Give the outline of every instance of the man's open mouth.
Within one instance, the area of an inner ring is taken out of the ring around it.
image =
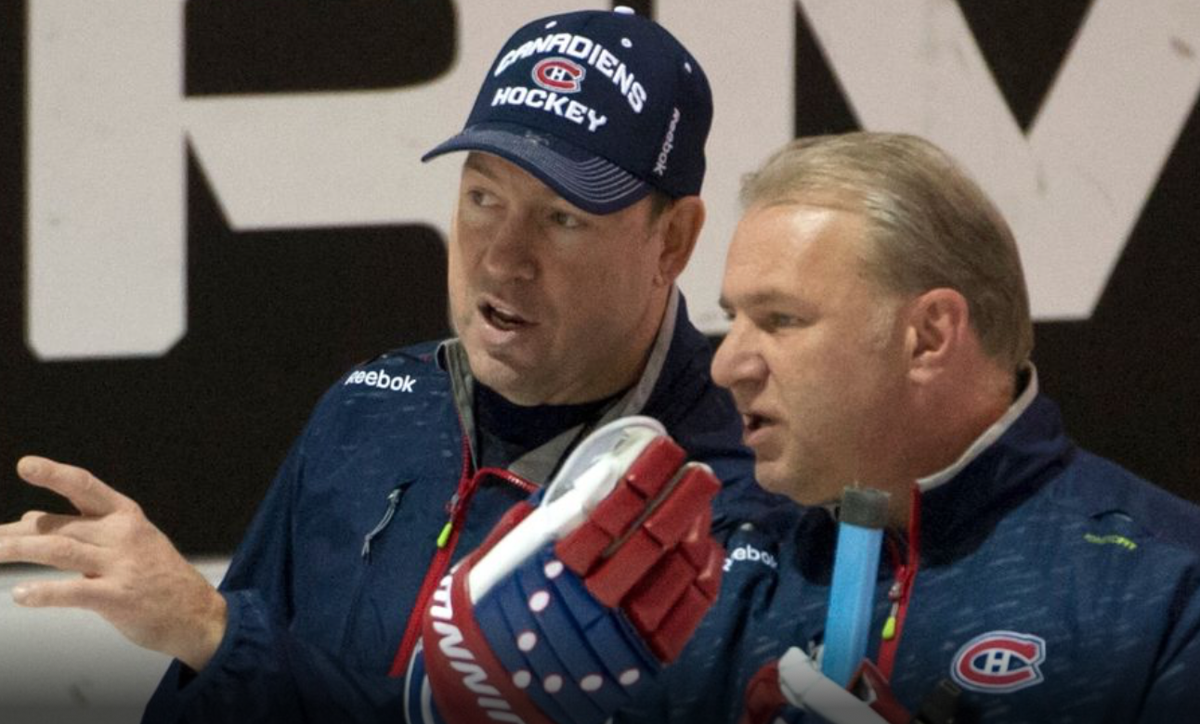
[[[515,312],[500,307],[484,301],[480,307],[480,312],[487,323],[491,326],[502,331],[511,331],[528,326],[530,322]]]
[[[770,422],[766,418],[758,414],[744,413],[743,418],[744,427],[747,432],[754,432]]]

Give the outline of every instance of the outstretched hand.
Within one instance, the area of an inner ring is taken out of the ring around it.
[[[79,511],[79,515],[64,515],[35,511],[26,512],[19,521],[0,526],[0,563],[34,563],[81,574],[80,578],[19,583],[12,591],[17,604],[33,607],[74,607],[96,611],[134,644],[175,657],[196,671],[204,667],[217,649],[226,627],[226,602],[211,584],[181,555],[166,536],[148,520],[137,503],[105,484],[85,469],[27,455],[17,463],[17,474],[29,483],[63,496]]]

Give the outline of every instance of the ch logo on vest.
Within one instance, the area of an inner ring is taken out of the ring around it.
[[[587,72],[581,65],[563,57],[554,57],[539,61],[533,68],[531,74],[534,81],[537,85],[549,91],[560,93],[575,93],[581,91],[581,82]]]
[[[976,637],[960,648],[951,665],[951,675],[955,682],[967,689],[985,693],[1010,693],[1041,683],[1044,678],[1039,666],[1045,659],[1045,640],[1037,636],[1007,631],[992,631]]]

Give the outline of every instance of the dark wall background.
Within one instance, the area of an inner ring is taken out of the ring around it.
[[[0,519],[11,520],[30,507],[62,509],[62,501],[18,482],[12,467],[21,454],[37,453],[87,467],[137,501],[186,553],[220,553],[232,550],[315,400],[346,368],[396,346],[446,335],[445,250],[439,233],[423,227],[371,227],[244,233],[230,231],[197,163],[188,163],[188,335],[163,358],[39,363],[24,343],[25,290],[24,85],[25,3],[0,2],[0,330]],[[450,3],[349,0],[298,3],[270,0],[200,1],[186,7],[186,87],[189,95],[346,90],[400,86],[426,81],[443,71],[454,55],[454,19]]]
[[[19,483],[11,467],[25,452],[53,456],[88,467],[129,494],[190,554],[227,553],[235,545],[276,468],[319,394],[348,366],[395,346],[446,334],[444,246],[437,232],[421,227],[378,227],[239,233],[229,230],[196,163],[188,163],[188,335],[167,357],[143,359],[39,363],[24,343],[25,291],[25,2],[0,2],[0,520],[11,520],[30,507],[61,509],[63,503]],[[1080,323],[1038,323],[1036,357],[1044,389],[1059,400],[1072,433],[1082,443],[1191,500],[1200,501],[1200,305],[1195,294],[1200,278],[1200,113],[1193,110],[1092,319]],[[427,81],[443,71],[455,56],[454,4],[419,0],[191,0],[186,11],[186,91],[190,96],[392,87]],[[1090,0],[959,1],[1013,111],[1027,128],[1087,8]],[[797,11],[796,133],[835,132],[859,127],[801,11]],[[652,2],[627,3],[649,13]],[[448,131],[461,119],[447,118]]]

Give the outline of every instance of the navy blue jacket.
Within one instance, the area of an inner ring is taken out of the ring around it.
[[[227,633],[210,663],[197,675],[174,661],[147,707],[145,721],[401,722],[403,678],[388,677],[421,590],[441,577],[430,570],[448,565],[476,547],[506,509],[529,494],[531,488],[508,476],[492,476],[472,488],[472,383],[461,347],[453,341],[398,350],[353,370],[326,393],[277,475],[221,585],[229,610]],[[688,321],[682,298],[675,293],[642,379],[593,426],[636,412],[658,418],[693,459],[708,463],[726,486],[714,506],[717,531],[746,516],[738,511],[775,504],[752,480],[753,458],[741,444],[741,421],[727,392],[714,386],[709,376],[710,344]],[[588,430],[572,429],[511,465],[526,481],[547,482],[557,464]]]
[[[911,712],[940,679],[949,679],[962,688],[960,722],[1162,724],[1200,720],[1200,509],[1077,447],[1065,435],[1057,407],[1033,388],[1013,410],[1018,416],[997,439],[919,497],[918,567],[894,649],[893,689]],[[828,510],[777,506],[770,517],[738,531],[727,542],[728,557],[721,596],[677,664],[666,671],[669,685],[619,721],[736,722],[745,683],[763,664],[778,658],[792,644],[811,651],[822,641],[837,525]],[[897,570],[885,552],[877,585],[873,630],[880,633],[893,606],[888,596]],[[896,539],[900,562],[907,561],[908,535]],[[874,660],[883,645],[876,633],[867,652]]]

